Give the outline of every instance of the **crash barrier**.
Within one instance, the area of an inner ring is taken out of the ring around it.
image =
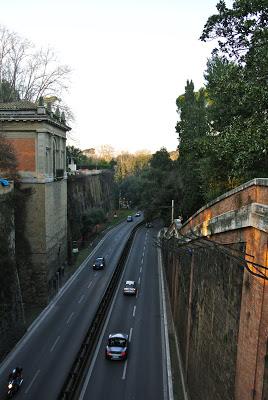
[[[100,302],[97,310],[76,357],[58,398],[58,400],[73,400],[78,399],[83,381],[85,369],[88,363],[97,342],[102,327],[105,321],[109,306],[116,289],[130,249],[133,241],[134,236],[137,230],[143,223],[142,221],[133,229],[123,250],[118,263],[114,271],[110,281]]]

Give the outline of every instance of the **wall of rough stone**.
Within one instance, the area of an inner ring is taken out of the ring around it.
[[[0,359],[7,353],[21,336],[25,330],[23,314],[23,307],[20,288],[15,260],[15,239],[14,216],[14,196],[13,183],[10,183],[10,187],[4,188],[0,185],[0,224],[1,228],[0,233],[0,241],[1,245],[0,250],[0,339]]]
[[[169,228],[165,236],[168,244],[173,240],[173,251],[176,256],[166,255],[166,261],[174,316],[183,355],[184,366],[187,372],[190,393],[194,399],[217,399],[217,392],[222,399],[249,400],[263,400],[267,398],[268,356],[267,346],[268,336],[268,272],[267,268],[268,256],[268,179],[260,179],[256,178],[219,197],[202,208],[180,227],[175,223]],[[190,261],[181,255],[183,248],[195,248]],[[220,364],[215,363],[216,357],[212,358],[212,368],[208,369],[211,363],[210,354],[204,351],[203,344],[208,339],[205,344],[218,359]],[[199,367],[203,361],[207,374],[202,375]],[[225,326],[221,320],[225,314],[228,321]],[[225,339],[231,352],[226,352]],[[197,305],[194,309],[194,299],[197,295]],[[219,280],[212,279],[215,273]],[[196,249],[199,242],[202,248]],[[228,294],[226,298],[226,286]]]
[[[68,211],[68,238],[69,242],[76,241],[82,237],[81,228],[82,230],[82,216],[93,208],[101,208],[107,213],[114,209],[114,174],[110,171],[100,171],[102,173],[86,175],[79,175],[69,176],[67,181]]]
[[[165,261],[172,308],[175,325],[177,331],[187,382],[189,388],[191,400],[234,400],[237,351],[237,346],[243,277],[241,265],[230,257],[210,248],[193,249],[189,247],[181,248],[180,252],[174,252],[175,244],[169,243],[169,248],[165,250]]]
[[[50,182],[43,184],[22,183],[17,186],[16,239],[16,244],[17,262],[24,302],[27,307],[46,305],[49,300],[53,278],[57,279],[57,270],[61,271],[63,265],[67,259],[67,184],[65,179],[60,181]]]

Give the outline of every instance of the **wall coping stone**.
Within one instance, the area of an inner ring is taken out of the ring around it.
[[[268,233],[268,205],[265,205],[257,203],[252,203],[235,210],[229,211],[205,221],[200,224],[195,226],[192,231],[195,234],[199,236],[208,236],[225,232],[239,229],[243,229],[248,227],[252,227],[265,232]],[[186,237],[191,231],[186,233]]]
[[[215,199],[211,201],[206,204],[201,208],[194,213],[190,218],[183,223],[182,227],[186,225],[192,220],[199,214],[206,209],[228,197],[232,196],[234,194],[244,190],[252,186],[268,186],[268,178],[255,178],[251,180],[227,192],[219,196]]]

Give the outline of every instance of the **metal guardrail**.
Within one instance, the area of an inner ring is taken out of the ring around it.
[[[100,332],[105,320],[111,300],[115,292],[129,252],[136,231],[143,223],[142,221],[133,229],[122,252],[118,263],[114,271],[110,281],[102,298],[84,339],[65,382],[58,398],[58,400],[74,400],[78,398],[84,376],[84,371],[95,347]]]

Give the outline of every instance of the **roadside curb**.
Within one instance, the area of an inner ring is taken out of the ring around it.
[[[179,372],[182,389],[183,396],[183,400],[190,400],[187,389],[187,386],[185,382],[185,378],[179,344],[175,328],[172,314],[169,294],[168,287],[165,270],[162,260],[162,253],[160,245],[158,249],[160,255],[159,257],[160,263],[160,267],[162,275],[163,283],[163,288],[164,304],[167,321],[168,341],[170,342],[169,335],[173,337],[175,342],[176,352],[176,356],[178,361],[179,367]],[[172,361],[171,363],[172,376],[171,378],[173,383],[173,393],[174,392],[173,370]],[[158,235],[158,240],[160,240],[160,231]],[[174,394],[173,394],[173,400],[175,399]],[[170,346],[169,349],[170,351]]]

